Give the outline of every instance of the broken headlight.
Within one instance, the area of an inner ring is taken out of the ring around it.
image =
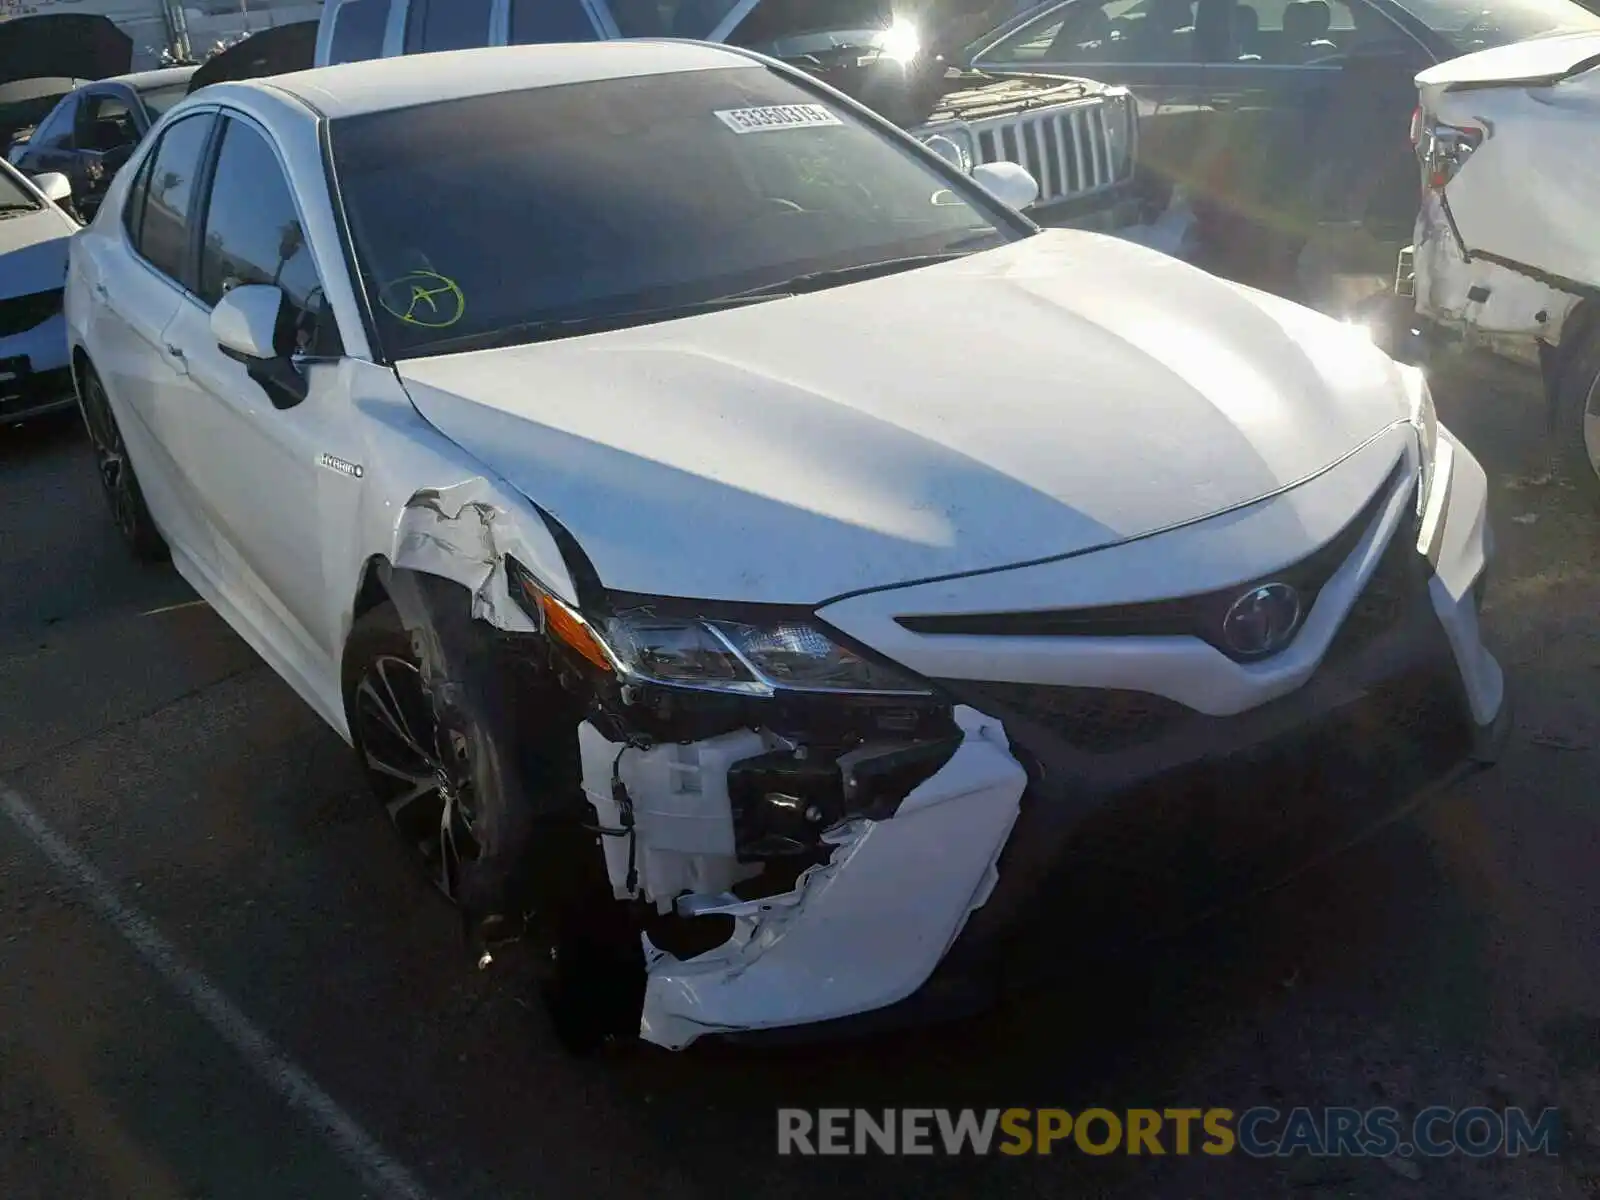
[[[760,696],[782,691],[895,694],[928,694],[929,689],[914,676],[893,665],[868,658],[839,643],[814,623],[788,619],[757,623],[719,619],[666,617],[643,608],[619,612],[604,621],[604,641],[624,673],[642,682]]]
[[[931,689],[915,676],[893,664],[864,656],[839,642],[814,623],[801,619],[746,620],[662,615],[653,607],[635,606],[592,621],[542,587],[520,562],[507,558],[512,597],[537,623],[539,630],[564,644],[591,664],[635,682],[766,698],[780,691],[882,695],[932,695]]]

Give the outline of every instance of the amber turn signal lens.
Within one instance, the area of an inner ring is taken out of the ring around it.
[[[541,592],[538,599],[547,632],[565,644],[582,657],[600,669],[611,672],[614,668],[610,658],[588,625],[557,600]]]

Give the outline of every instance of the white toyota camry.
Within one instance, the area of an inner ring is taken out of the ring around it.
[[[1462,765],[1492,760],[1508,722],[1500,668],[1480,641],[1477,610],[1490,548],[1484,471],[1435,416],[1426,383],[1347,326],[1109,237],[1039,229],[995,197],[1029,190],[1019,168],[970,179],[872,114],[800,73],[744,52],[688,42],[482,49],[356,64],[204,89],[166,114],[72,248],[67,304],[75,379],[117,521],[139,554],[164,555],[357,751],[396,827],[463,912],[484,963],[517,936],[536,946],[557,1028],[576,1046],[625,1029],[664,1045],[894,1011],[981,964],[1023,910],[1040,910],[1061,880],[1101,879],[1119,905],[1200,860],[1205,884],[1240,885],[1247,843],[1268,863],[1351,836]]]

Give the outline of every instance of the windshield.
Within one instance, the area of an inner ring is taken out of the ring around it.
[[[33,211],[41,207],[36,197],[18,182],[10,170],[0,166],[0,214],[22,210]]]
[[[152,122],[160,117],[188,94],[187,83],[150,88],[139,92],[140,99],[150,115]]]
[[[1600,17],[1570,0],[1488,0],[1401,0],[1402,6],[1430,29],[1446,38],[1455,49],[1463,54],[1552,34],[1600,31]]]
[[[531,323],[603,320],[638,313],[640,321],[667,319],[672,308],[699,305],[815,272],[832,272],[897,258],[984,249],[1028,232],[979,191],[765,67],[755,66],[607,80],[483,96],[336,120],[329,125],[333,159],[361,272],[389,358],[535,339],[516,332]]]

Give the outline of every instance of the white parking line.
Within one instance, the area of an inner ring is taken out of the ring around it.
[[[381,1196],[407,1200],[430,1200],[423,1186],[225,996],[201,974],[184,963],[174,947],[145,916],[121,900],[103,876],[73,848],[14,790],[0,783],[0,810],[61,873],[70,879],[92,906],[114,927],[146,963],[162,977],[214,1031],[246,1060],[257,1076],[295,1110],[312,1121],[316,1128]]]

